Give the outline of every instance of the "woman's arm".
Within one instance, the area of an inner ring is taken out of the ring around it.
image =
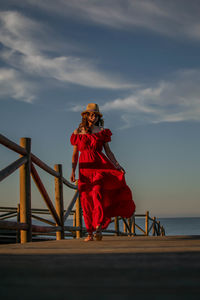
[[[72,162],[72,171],[70,179],[73,183],[74,182],[76,181],[75,177],[75,173],[77,165],[79,155],[79,151],[77,145],[74,145],[73,147]],[[77,128],[74,132],[74,134],[77,134],[78,132]]]
[[[109,143],[104,143],[104,149],[106,154],[109,159],[117,169],[125,173],[125,171],[120,165],[117,161],[115,157],[108,144]]]

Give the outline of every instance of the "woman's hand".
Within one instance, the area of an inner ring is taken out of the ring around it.
[[[75,171],[72,170],[72,172],[70,178],[71,182],[75,182],[76,181],[75,176]]]
[[[117,170],[118,170],[124,173],[125,174],[126,173],[124,169],[123,170],[123,166],[122,168],[118,162],[115,166]]]

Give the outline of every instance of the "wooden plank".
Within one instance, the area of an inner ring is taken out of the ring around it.
[[[33,162],[38,166],[51,175],[57,178],[59,178],[59,172],[58,172],[54,170],[46,164],[35,155],[33,154],[31,154],[31,156],[32,162]],[[76,187],[75,185],[70,183],[68,180],[63,177],[62,176],[62,180],[65,185],[73,189],[77,189],[77,185]]]
[[[32,230],[33,232],[37,232],[40,233],[38,232],[44,233],[51,232],[55,232],[59,230],[62,230],[62,227],[60,226],[44,226],[32,225]]]
[[[64,215],[64,222],[65,222],[71,211],[76,202],[77,198],[79,195],[79,194],[78,190],[77,190],[67,209],[66,210],[65,214]]]
[[[8,166],[2,170],[0,172],[0,182],[4,179],[10,175],[25,163],[28,161],[28,158],[26,156],[19,158],[19,159],[12,163]]]
[[[9,213],[9,216],[7,213],[7,216],[0,216],[0,220],[3,220],[11,218],[17,216],[17,213]]]
[[[29,224],[16,222],[10,221],[0,221],[0,228],[3,229],[11,229],[15,230],[19,229],[22,230],[26,230],[24,231],[28,230],[29,226],[27,225]]]
[[[0,214],[0,218],[8,217],[8,218],[14,214],[16,214],[16,210],[15,212],[8,212],[1,215]]]
[[[0,207],[0,212],[16,212],[17,210],[17,208],[15,207]]]
[[[146,234],[146,233],[139,225],[135,224],[136,227],[145,234]]]
[[[50,174],[56,177],[59,177],[59,173],[54,170],[46,164],[36,156],[33,154],[31,154],[31,156],[32,162],[33,162],[45,171]]]
[[[61,224],[59,217],[57,213],[49,196],[38,174],[33,164],[31,164],[31,173],[35,183],[39,190],[50,212],[52,216],[58,225],[60,226]]]
[[[67,180],[63,177],[62,176],[62,180],[65,185],[73,189],[78,189],[78,187],[77,186],[72,184]]]
[[[4,135],[0,134],[0,143],[6,147],[18,153],[19,154],[24,155],[28,154],[27,153],[26,149],[25,149],[17,144],[10,140],[6,137]]]
[[[53,222],[40,217],[32,214],[32,218],[33,218],[40,221],[53,226],[56,226],[56,223]]]

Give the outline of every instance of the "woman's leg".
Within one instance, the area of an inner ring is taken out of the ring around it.
[[[88,194],[90,193],[85,191],[80,193],[81,204],[83,212],[83,216],[86,228],[88,233],[88,237],[93,237],[93,232],[94,230],[92,222],[92,216],[93,206],[93,202],[92,197]]]
[[[93,214],[93,226],[96,230],[95,236],[96,240],[101,240],[102,238],[102,228],[101,228],[103,220],[104,220],[104,212],[102,204],[102,199],[101,186],[99,185],[95,185],[92,190],[93,202],[94,207]]]

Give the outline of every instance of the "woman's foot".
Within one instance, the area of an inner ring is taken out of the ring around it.
[[[84,243],[85,242],[93,241],[93,234],[88,234],[88,236],[84,239]]]
[[[96,229],[95,237],[97,241],[101,241],[102,239],[102,233],[101,226],[97,226]]]

